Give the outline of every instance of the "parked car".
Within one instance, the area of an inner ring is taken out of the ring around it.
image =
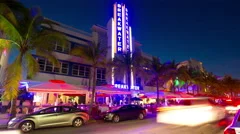
[[[8,123],[8,128],[11,129],[19,129],[23,132],[29,132],[33,130],[34,129],[49,127],[66,126],[80,127],[81,126],[89,120],[89,115],[85,111],[69,106],[54,106],[48,108],[42,109],[31,114],[29,114],[11,119]]]
[[[125,106],[121,106],[111,111],[107,112],[104,118],[104,120],[109,121],[113,121],[114,123],[118,123],[119,121],[131,119],[138,119],[142,120],[146,116],[146,112],[145,109],[140,106],[136,105],[123,105]]]
[[[231,124],[224,130],[224,134],[239,134],[240,132],[240,110],[238,110],[233,119]]]

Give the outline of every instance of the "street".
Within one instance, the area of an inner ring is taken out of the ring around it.
[[[98,121],[94,123],[90,123],[85,125],[80,128],[67,127],[55,128],[50,128],[34,130],[34,131],[29,134],[80,134],[78,133],[87,134],[177,134],[181,133],[186,134],[223,134],[223,127],[220,127],[216,124],[207,124],[195,127],[176,126],[174,125],[162,124],[156,123],[156,117],[152,115],[147,117],[143,120],[137,120],[123,121],[119,123],[114,123],[108,122]]]

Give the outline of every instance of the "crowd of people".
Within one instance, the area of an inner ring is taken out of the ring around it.
[[[77,102],[70,99],[69,99],[67,103],[63,103],[63,102],[60,98],[60,102],[57,104],[59,105],[72,106],[76,108],[78,108],[78,103]]]

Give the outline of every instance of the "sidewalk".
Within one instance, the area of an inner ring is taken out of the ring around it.
[[[0,129],[4,129],[7,128],[8,119],[0,119]]]
[[[3,129],[7,127],[7,124],[9,120],[9,115],[7,114],[0,114],[0,129]],[[17,114],[16,116],[18,116],[16,117],[20,116],[24,114]]]

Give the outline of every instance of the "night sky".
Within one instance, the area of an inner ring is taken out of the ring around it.
[[[148,53],[155,56],[159,56],[162,61],[163,62],[175,59],[178,62],[192,58],[203,62],[204,67],[209,71],[221,76],[225,74],[229,74],[236,78],[240,78],[240,25],[240,0],[126,0],[126,4],[129,10],[130,24],[133,30],[133,37],[143,44],[142,48],[144,52]],[[105,26],[113,13],[112,5],[114,0],[34,0],[19,0],[27,6],[39,6],[42,10],[43,15],[49,18],[82,30],[89,32],[92,25],[97,24]]]

